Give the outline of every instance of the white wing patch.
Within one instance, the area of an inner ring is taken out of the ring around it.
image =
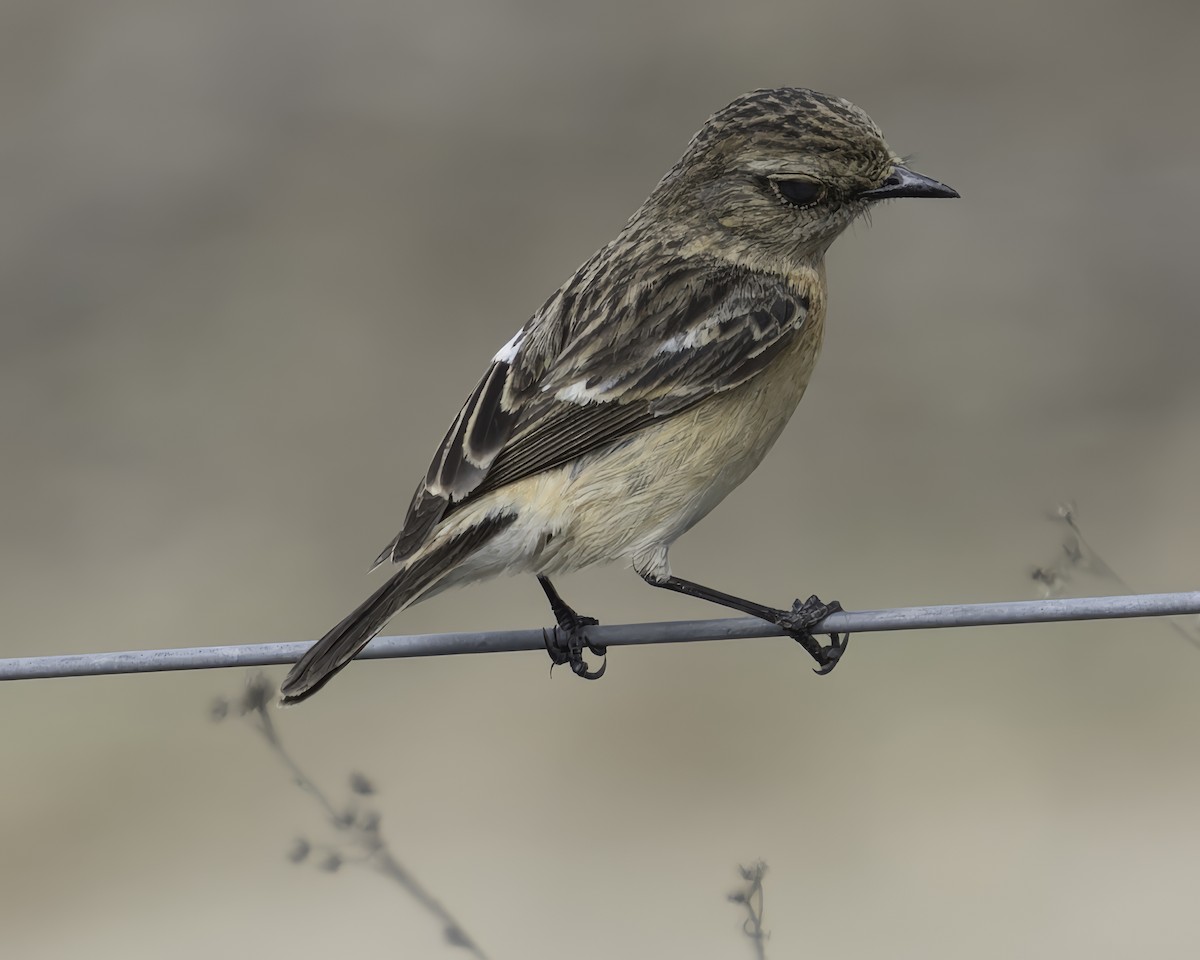
[[[720,334],[720,319],[709,319],[683,332],[675,334],[659,344],[655,351],[654,355],[671,354],[703,346],[718,338]]]
[[[494,355],[493,362],[503,362],[511,364],[515,359],[519,352],[526,334],[526,328],[524,326]]]
[[[595,400],[604,399],[606,394],[616,385],[619,379],[615,377],[590,385],[586,378],[575,381],[556,391],[554,395],[557,400],[579,404],[585,404]]]

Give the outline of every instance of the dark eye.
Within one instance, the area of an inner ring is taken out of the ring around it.
[[[805,179],[787,179],[785,180],[772,180],[771,184],[775,192],[781,200],[795,207],[806,207],[820,200],[824,192],[821,184]]]

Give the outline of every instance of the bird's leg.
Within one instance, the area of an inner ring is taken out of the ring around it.
[[[804,601],[797,599],[789,610],[768,607],[674,576],[659,580],[647,574],[642,574],[644,580],[651,585],[708,601],[743,612],[779,626],[811,655],[818,665],[816,673],[826,675],[836,666],[848,645],[849,634],[829,633],[831,644],[822,647],[810,630],[831,614],[843,610],[839,602],[822,603],[815,595]]]
[[[545,593],[558,625],[543,633],[544,641],[553,665],[569,664],[574,673],[584,679],[598,679],[604,674],[607,664],[606,658],[597,671],[592,671],[582,657],[582,652],[585,645],[594,655],[606,657],[606,647],[591,642],[586,635],[586,627],[598,625],[599,621],[594,618],[580,615],[563,600],[548,577],[539,573],[537,579]]]

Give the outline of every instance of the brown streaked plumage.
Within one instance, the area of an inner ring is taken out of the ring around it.
[[[400,571],[304,654],[281,685],[284,703],[310,696],[356,655],[396,611],[446,588],[503,572],[550,574],[599,562],[626,560],[649,582],[754,613],[785,626],[828,671],[843,648],[818,646],[807,629],[832,608],[815,600],[781,612],[670,576],[668,547],[749,475],[775,441],[804,393],[820,347],[825,317],[824,254],[834,239],[876,200],[902,196],[957,196],[953,190],[905,169],[865,112],[843,100],[801,88],[748,93],[711,117],[616,238],[583,264],[498,353],[450,427],[414,496],[403,527],[376,561],[401,563]],[[591,677],[579,654],[586,624],[544,583],[569,644],[550,655]]]

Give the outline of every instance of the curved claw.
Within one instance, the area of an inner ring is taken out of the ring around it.
[[[814,673],[821,676],[829,674],[840,661],[848,645],[849,634],[829,633],[831,644],[822,647],[817,641],[811,629],[833,613],[841,612],[843,608],[838,601],[823,602],[814,594],[806,601],[796,600],[790,610],[780,616],[778,622],[792,638],[801,644],[817,663]]]
[[[581,657],[571,662],[571,667],[574,673],[581,678],[588,680],[596,680],[601,678],[605,673],[607,666],[607,659],[605,658],[598,670],[592,671]]]
[[[568,631],[558,627],[542,630],[544,645],[551,660],[551,674],[555,666],[568,664],[574,674],[584,679],[591,680],[599,679],[604,675],[607,665],[605,646],[593,644],[583,636],[580,644],[580,632],[574,630]],[[605,657],[599,669],[593,671],[583,659],[582,655],[584,644],[595,655]],[[580,618],[581,621],[590,621],[590,625],[598,625],[598,622],[588,618]],[[563,638],[560,634],[565,634],[565,643]]]
[[[825,664],[818,668],[814,668],[813,672],[820,676],[828,675],[836,667],[848,646],[850,634],[830,634],[831,644],[820,649],[826,660]]]

